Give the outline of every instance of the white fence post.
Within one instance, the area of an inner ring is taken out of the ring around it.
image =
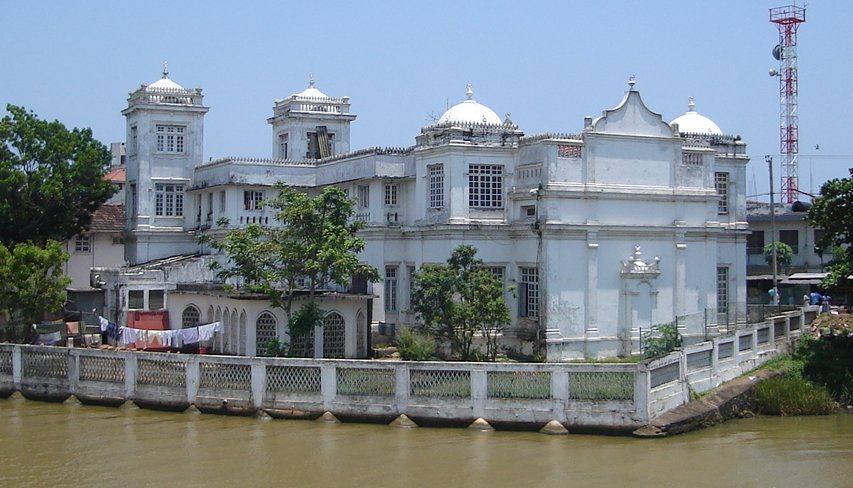
[[[336,367],[334,363],[324,363],[320,365],[321,373],[321,392],[323,399],[323,407],[326,411],[330,411],[333,407],[333,403],[335,399],[337,387],[336,382]]]
[[[258,358],[254,358],[251,363],[251,395],[253,406],[258,410],[261,406],[264,399],[266,387],[266,363]]]

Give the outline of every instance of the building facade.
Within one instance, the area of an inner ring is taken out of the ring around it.
[[[418,325],[409,307],[414,273],[425,263],[443,263],[458,244],[469,244],[504,283],[513,321],[503,335],[503,346],[521,352],[542,351],[550,361],[636,354],[643,330],[674,321],[690,341],[713,333],[717,315],[746,300],[746,260],[745,145],[739,137],[723,135],[715,124],[691,109],[670,123],[646,107],[632,81],[619,104],[597,118],[585,117],[579,132],[525,135],[518,124],[476,101],[469,85],[464,101],[450,108],[435,124],[423,128],[411,147],[350,150],[350,98],[326,96],[311,82],[306,90],[275,102],[272,118],[272,158],[202,158],[204,114],[201,89],[187,90],[170,80],[165,69],[162,80],[133,91],[123,112],[127,119],[127,260],[132,266],[181,254],[204,254],[195,237],[201,230],[224,236],[216,221],[225,216],[232,227],[253,223],[276,225],[271,211],[259,204],[272,197],[277,182],[315,194],[329,184],[345,189],[357,204],[356,218],[368,224],[361,234],[367,243],[361,259],[379,269],[384,279],[371,287],[370,323]],[[212,275],[197,267],[195,273],[183,273],[184,281],[209,282]],[[175,317],[184,311],[170,309],[169,292],[178,288],[177,280],[168,280],[164,306]],[[128,279],[116,296],[126,296],[136,285]],[[249,326],[242,330],[256,346],[257,329]],[[112,306],[121,308],[121,297]]]

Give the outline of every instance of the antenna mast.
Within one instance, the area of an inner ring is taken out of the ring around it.
[[[805,8],[792,5],[769,9],[770,23],[777,24],[779,35],[779,44],[773,49],[773,55],[779,62],[779,71],[775,74],[779,76],[780,90],[780,145],[782,178],[781,179],[781,196],[789,205],[798,199],[798,90],[797,55],[797,32],[799,25],[805,21]]]

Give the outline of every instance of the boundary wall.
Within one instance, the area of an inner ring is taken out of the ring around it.
[[[259,358],[179,354],[0,344],[0,399],[19,390],[27,399],[62,402],[73,395],[85,404],[118,406],[130,400],[141,407],[181,411],[193,405],[205,413],[252,415],[262,412],[278,418],[317,418],[329,411],[342,420],[386,423],[403,414],[421,425],[468,425],[480,417],[496,428],[537,429],[554,420],[573,431],[609,431],[630,433],[665,412],[689,401],[692,393],[702,393],[751,370],[778,354],[788,351],[817,313],[807,308],[770,318],[766,321],[644,363],[471,363]]]

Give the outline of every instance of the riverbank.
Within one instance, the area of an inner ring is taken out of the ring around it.
[[[740,418],[753,416],[752,400],[755,388],[764,380],[781,377],[784,373],[779,370],[760,370],[750,374],[734,379],[713,390],[710,394],[680,406],[658,417],[647,425],[633,432],[634,437],[647,438],[657,438],[675,435],[712,426],[734,418]]]

